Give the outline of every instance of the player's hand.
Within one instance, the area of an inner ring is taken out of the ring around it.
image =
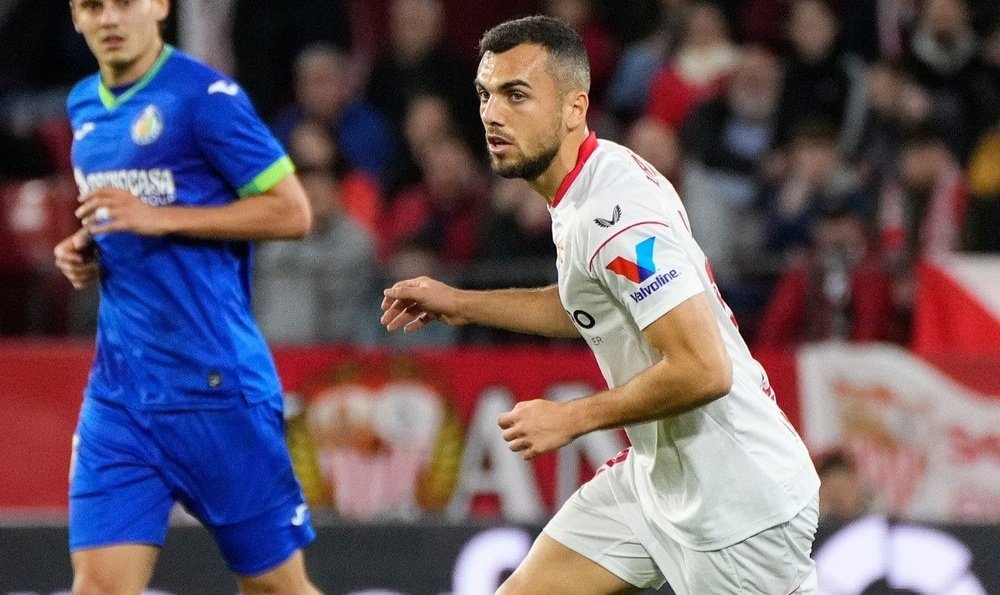
[[[402,329],[407,333],[415,332],[432,321],[439,320],[451,326],[459,326],[467,322],[460,314],[461,307],[460,300],[461,291],[427,277],[420,277],[398,282],[384,291],[381,307],[383,311],[380,321],[390,332]]]
[[[512,410],[499,416],[498,424],[503,431],[502,435],[511,451],[520,453],[523,459],[529,460],[541,454],[561,447],[570,442],[574,437],[569,411],[567,404],[539,399],[517,403]]]
[[[158,236],[164,234],[156,208],[143,202],[137,197],[125,190],[113,188],[100,188],[79,197],[80,205],[74,214],[92,235],[103,233],[126,231],[146,236]]]
[[[75,289],[81,290],[87,287],[99,276],[99,266],[93,255],[92,239],[89,232],[85,229],[81,229],[58,243],[54,249],[55,263],[57,267],[67,278]]]

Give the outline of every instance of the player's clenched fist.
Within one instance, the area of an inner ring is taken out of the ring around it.
[[[86,287],[98,276],[99,266],[93,255],[92,238],[86,229],[80,229],[75,233],[58,243],[54,249],[55,263],[57,267],[67,278],[76,289],[82,289]]]
[[[460,315],[462,291],[427,277],[420,277],[398,282],[390,288],[385,289],[381,307],[384,312],[379,321],[390,331],[395,331],[401,328],[408,333],[412,333],[434,320],[439,320],[451,326],[458,326],[466,323],[466,319]]]
[[[567,404],[539,399],[517,403],[511,411],[499,416],[498,423],[503,432],[503,437],[512,451],[521,453],[522,458],[529,460],[540,454],[562,447],[575,437],[569,408]]]

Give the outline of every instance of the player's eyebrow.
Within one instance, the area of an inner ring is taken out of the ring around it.
[[[505,82],[499,86],[499,91],[509,91],[517,87],[523,87],[531,89],[531,85],[527,82],[522,79],[513,79],[513,80]]]
[[[500,84],[497,90],[500,92],[507,92],[518,87],[523,87],[529,89],[533,88],[528,82],[522,79],[514,79]],[[477,79],[475,83],[477,90],[486,90],[485,86]]]

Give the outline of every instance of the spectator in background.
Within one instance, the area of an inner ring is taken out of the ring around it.
[[[303,48],[317,42],[330,44],[345,52],[350,52],[350,31],[347,6],[345,0],[234,0],[232,16],[232,38],[236,77],[252,98],[257,109],[265,120],[271,120],[282,106],[286,105],[292,98],[294,62]]]
[[[392,198],[404,188],[420,181],[422,174],[417,158],[429,150],[433,150],[439,141],[450,138],[459,138],[460,131],[447,101],[443,96],[426,92],[420,92],[409,100],[402,126],[404,141],[395,153],[391,162],[385,186],[388,194]]]
[[[890,339],[892,312],[892,278],[872,239],[869,227],[861,214],[842,204],[822,205],[813,226],[810,244],[798,254],[782,274],[772,297],[764,312],[757,334],[757,346],[773,348],[793,348],[803,343],[829,340],[858,341],[884,341]]]
[[[349,58],[333,46],[325,43],[318,43],[306,47],[297,57],[294,64],[295,102],[283,110],[272,125],[276,136],[287,145],[292,130],[306,119],[329,129],[349,166],[380,179],[385,172],[389,155],[392,149],[391,133],[385,118],[372,108],[355,97],[356,85]]]
[[[605,96],[606,107],[619,122],[628,126],[644,112],[654,76],[670,50],[678,41],[688,0],[658,0],[650,3],[653,7],[643,10],[641,2],[638,6],[633,6],[629,12],[616,11],[615,16],[637,15],[638,20],[644,15],[650,17],[646,23],[636,23],[633,27],[646,32],[642,36],[625,44],[610,81]]]
[[[918,0],[842,0],[838,3],[843,21],[844,50],[860,57],[868,63],[884,60],[894,62],[901,58],[905,49],[907,35],[917,18]]]
[[[923,7],[917,26],[911,36],[905,63],[908,71],[918,83],[930,91],[935,111],[946,122],[942,128],[950,148],[962,161],[967,158],[977,138],[993,121],[997,113],[997,95],[1000,89],[989,87],[987,70],[978,54],[979,42],[970,24],[968,7],[963,0],[927,0]]]
[[[902,155],[898,180],[888,184],[880,199],[879,212],[882,240],[892,262],[907,270],[919,257],[952,252],[959,250],[969,196],[968,182],[956,156],[949,148],[941,135],[932,129],[925,128],[916,131],[907,139]]]
[[[990,28],[981,45],[981,59],[984,69],[981,77],[976,80],[976,96],[994,99],[993,101],[986,101],[983,106],[988,111],[982,115],[982,119],[989,127],[1000,123],[1000,101],[995,100],[1000,93],[1000,14],[996,14],[993,19]]]
[[[616,63],[617,53],[611,35],[595,17],[592,9],[591,0],[547,0],[545,13],[567,24],[581,36],[591,65],[591,85],[592,101],[598,105],[602,103],[603,94]]]
[[[624,140],[624,144],[645,160],[677,187],[681,183],[683,155],[679,136],[675,130],[650,117],[643,117],[633,123],[628,129]]]
[[[254,303],[258,320],[265,337],[272,342],[347,342],[370,344],[380,335],[377,325],[372,324],[377,305],[371,298],[381,280],[376,277],[373,235],[345,211],[345,202],[357,197],[363,174],[350,171],[327,127],[304,120],[291,130],[288,147],[313,210],[313,232],[301,241],[274,241],[260,244],[256,254]],[[369,192],[375,192],[375,183],[368,182]],[[378,198],[367,196],[362,201],[373,202]]]
[[[858,163],[860,175],[866,188],[875,189],[896,175],[903,143],[909,132],[917,127],[927,125],[934,117],[930,95],[917,84],[895,63],[880,61],[870,67],[868,79],[868,100],[860,142],[853,156]]]
[[[896,341],[907,342],[910,332],[909,319],[913,308],[915,293],[914,273],[917,264],[922,258],[949,253],[959,249],[969,201],[968,182],[955,154],[950,150],[942,136],[933,130],[924,128],[914,132],[905,143],[898,178],[887,183],[879,199],[878,212],[882,244],[895,279],[893,301],[899,322]]]
[[[390,8],[390,44],[376,58],[371,71],[366,92],[369,101],[396,125],[402,125],[409,102],[420,93],[433,93],[445,98],[459,125],[460,130],[478,129],[478,117],[474,103],[467,100],[474,94],[470,82],[474,77],[474,70],[443,42],[443,7],[440,0],[392,0]]]
[[[478,260],[475,266],[466,268],[458,283],[466,289],[484,290],[528,286],[542,286],[556,282],[556,272],[553,262],[555,248],[552,239],[552,219],[545,204],[524,180],[499,178],[494,182],[480,237]],[[551,339],[492,328],[468,326],[457,331],[462,339],[474,343],[552,343]]]
[[[688,12],[679,45],[673,58],[657,72],[651,85],[645,113],[678,130],[689,115],[700,103],[720,94],[738,59],[738,49],[730,38],[722,12],[714,5],[707,3],[697,3]]]
[[[970,200],[966,232],[966,248],[970,250],[1000,253],[1000,121],[996,126],[985,134],[973,153],[968,170],[970,189]]]
[[[482,213],[487,200],[487,189],[485,179],[470,151],[461,140],[454,137],[437,139],[433,147],[415,154],[422,173],[422,180],[402,190],[389,206],[382,223],[379,236],[379,260],[386,265],[392,276],[399,279],[436,273],[444,266],[469,263],[475,257]]]
[[[846,521],[855,519],[869,512],[871,498],[860,477],[856,465],[847,452],[837,449],[819,458],[817,465],[817,472],[821,480],[819,499],[819,515],[821,520]]]
[[[788,153],[788,161],[783,175],[775,186],[765,191],[765,206],[768,218],[766,248],[775,262],[784,264],[796,249],[806,246],[810,239],[816,214],[830,205],[840,205],[868,217],[872,210],[874,201],[861,191],[856,178],[843,161],[838,151],[836,132],[824,123],[803,124],[792,140]]]
[[[737,286],[743,281],[741,273],[747,264],[741,255],[756,254],[762,242],[761,231],[762,217],[757,200],[762,190],[762,173],[774,144],[781,79],[780,66],[775,56],[759,46],[750,46],[743,51],[724,96],[707,101],[694,112],[680,133],[687,162],[684,174],[682,194],[692,227],[712,265],[728,303],[736,310],[739,317],[756,302],[741,303]]]
[[[797,0],[791,5],[787,28],[789,50],[786,61],[780,108],[781,119],[778,134],[779,144],[784,144],[805,122],[825,122],[839,132],[838,145],[841,151],[849,154],[857,144],[863,122],[866,95],[863,64],[858,59],[838,53],[837,43],[839,24],[837,17],[824,0]]]
[[[555,253],[551,235],[551,218],[545,205],[525,182],[519,179],[501,179],[496,181],[490,194],[489,208],[486,218],[480,253],[481,257],[490,261],[516,262],[520,260],[551,259]],[[514,286],[507,281],[494,288]],[[542,279],[550,279],[547,267]]]

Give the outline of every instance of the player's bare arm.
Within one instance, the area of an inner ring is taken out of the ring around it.
[[[542,336],[572,338],[580,335],[562,306],[556,286],[533,289],[516,289],[485,291],[460,290],[426,277],[420,277],[399,282],[384,291],[381,322],[390,331],[402,330],[408,333],[415,332],[435,319],[451,326],[475,324]]]
[[[311,227],[311,212],[308,200],[300,183],[294,174],[289,174],[267,192],[215,207],[150,206],[125,190],[110,188],[101,188],[81,196],[76,215],[91,234],[126,231],[147,236],[174,234],[197,238],[225,240],[268,240],[301,238],[308,234]]]
[[[562,446],[579,436],[596,430],[614,428],[674,416],[711,402],[728,394],[732,384],[732,366],[714,318],[708,296],[703,293],[686,300],[651,324],[644,332],[645,338],[661,353],[662,359],[621,387],[566,403],[559,403],[542,400],[520,402],[511,411],[500,416],[498,422],[511,451],[520,452],[525,460]]]
[[[67,278],[75,289],[83,289],[90,285],[99,275],[99,266],[92,254],[92,239],[87,229],[81,229],[58,243],[54,249],[55,263],[57,267]]]

